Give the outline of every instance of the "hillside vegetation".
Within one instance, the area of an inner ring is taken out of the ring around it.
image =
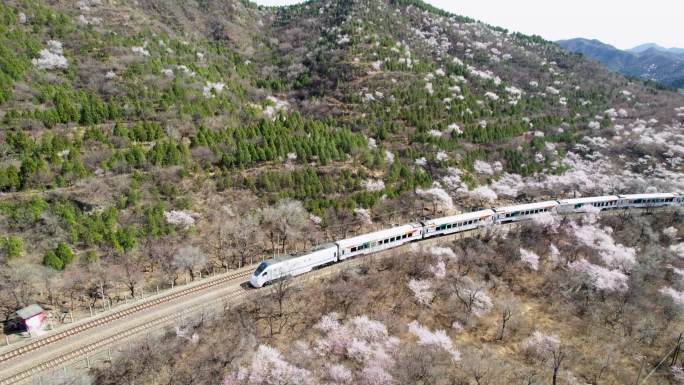
[[[5,1],[0,5],[0,274],[0,309],[5,322],[20,308],[36,301],[56,313],[85,312],[103,296],[117,303],[144,290],[240,266],[265,257],[397,223],[514,202],[576,196],[659,191],[684,191],[682,173],[684,96],[657,83],[628,79],[538,36],[526,36],[439,10],[417,0],[312,1],[292,7],[266,8],[244,1],[102,1]],[[348,315],[333,307],[316,311],[297,328],[313,325],[329,312],[336,311],[340,325],[373,313],[360,308]],[[664,354],[674,329],[661,329],[641,354]],[[499,285],[491,272],[461,272],[453,284],[464,278]],[[666,302],[659,285],[669,270],[659,264],[649,293]],[[531,277],[526,285],[516,284],[507,291],[541,290],[543,282]],[[580,323],[542,331],[571,337]],[[590,264],[628,275],[633,271],[594,259]],[[221,377],[248,366],[248,361],[228,365],[224,359]],[[655,235],[638,246],[638,259],[659,241]],[[540,291],[520,298],[541,311]],[[552,274],[573,276],[567,263],[554,264]],[[391,322],[410,322],[418,307]],[[622,369],[611,365],[613,381],[620,382]],[[271,339],[254,330],[254,344]],[[605,301],[604,295],[585,285],[583,290]],[[627,216],[624,226],[637,226],[641,221]],[[517,344],[535,330],[521,329]],[[389,330],[386,338],[405,332],[403,327]],[[640,260],[635,272],[652,263]],[[471,330],[472,342],[483,337]],[[431,325],[442,328],[447,318]],[[398,280],[397,292],[407,288]],[[665,282],[676,291],[679,283]]]

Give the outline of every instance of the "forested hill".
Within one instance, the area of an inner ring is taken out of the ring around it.
[[[269,8],[238,0],[5,0],[0,3],[0,320],[7,327],[16,310],[35,302],[64,320],[68,312],[85,317],[106,298],[115,307],[135,297],[219,271],[231,270],[265,258],[397,224],[514,203],[606,194],[684,191],[684,96],[666,85],[623,77],[542,37],[522,35],[439,10],[418,0],[311,1],[297,6]],[[589,383],[631,383],[640,369],[636,354],[655,365],[676,341],[684,298],[682,248],[676,235],[684,231],[681,212],[658,216],[647,210],[642,217],[629,212],[603,220],[592,214],[576,222],[545,215],[541,223],[449,245],[350,268],[313,291],[294,289],[278,305],[264,294],[246,308],[226,311],[225,326],[196,340],[185,327],[164,340],[175,347],[149,347],[127,356],[136,359],[159,353],[166,356],[101,369],[99,383],[244,383],[250,355],[256,357],[254,370],[273,367],[330,383],[456,383],[455,370],[507,372],[500,383],[547,381],[547,373]],[[341,363],[324,367],[306,343],[288,347],[294,338],[283,329],[314,340],[327,333],[316,349]],[[274,348],[256,348],[256,342],[286,348],[317,376],[292,370]],[[572,345],[574,361],[556,361]],[[449,356],[423,347],[438,343]],[[657,380],[684,374],[659,371]],[[210,334],[216,344],[196,344]],[[518,318],[506,328],[506,314]]]
[[[253,254],[271,254],[279,241],[283,248],[318,237],[338,237],[347,229],[370,231],[373,221],[379,224],[523,199],[684,188],[679,172],[684,144],[681,132],[684,98],[657,84],[629,80],[537,36],[524,36],[433,8],[417,0],[312,1],[292,7],[266,8],[242,1],[104,1],[4,1],[0,6],[0,230],[3,259],[61,270],[71,263],[119,263],[121,254],[149,258],[151,246],[197,243],[213,262],[231,266]],[[249,253],[229,248],[241,235],[220,230],[225,221],[252,229],[271,228]],[[311,231],[293,231],[266,214],[276,202],[297,212]],[[4,308],[9,315],[21,303],[9,299]],[[150,273],[164,263],[148,260]]]

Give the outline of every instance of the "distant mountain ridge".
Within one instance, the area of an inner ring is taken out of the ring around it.
[[[590,59],[598,61],[610,69],[625,75],[632,75],[644,80],[652,80],[684,89],[684,49],[676,48],[667,49],[651,43],[641,45],[628,50],[621,50],[613,46],[594,39],[575,38],[573,39],[556,41],[560,46],[568,51],[582,53]]]
[[[676,54],[684,54],[684,49],[680,48],[673,47],[669,48],[665,48],[654,43],[647,43],[635,47],[630,49],[624,50],[626,51],[636,53],[640,53],[650,49],[656,49],[657,51],[668,52]]]

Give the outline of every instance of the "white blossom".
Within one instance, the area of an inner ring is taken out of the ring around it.
[[[533,270],[538,270],[539,263],[540,257],[535,253],[531,251],[520,248],[521,261],[526,264]]]
[[[429,280],[421,280],[411,279],[408,285],[410,289],[414,292],[414,296],[418,303],[422,305],[428,305],[433,301],[434,295],[430,290],[432,285]]]
[[[432,332],[426,327],[421,325],[415,320],[408,324],[409,330],[410,333],[415,335],[419,339],[418,344],[421,345],[435,345],[441,348],[451,355],[453,361],[460,361],[460,352],[453,347],[453,343],[444,330],[439,330]]]
[[[148,56],[150,55],[149,51],[145,50],[144,47],[134,46],[132,47],[131,48],[132,52],[141,56]]]
[[[32,59],[33,65],[38,69],[45,69],[50,70],[58,68],[63,69],[67,68],[68,64],[66,58],[60,54],[54,53],[46,49],[44,49],[39,52],[40,58],[36,59]]]
[[[475,172],[481,174],[489,175],[493,175],[494,172],[493,169],[489,163],[479,160],[475,160],[474,164]]]
[[[369,210],[362,208],[358,208],[354,210],[356,221],[362,226],[372,225],[371,215]]]
[[[677,233],[677,229],[671,226],[662,231],[665,236],[671,239],[673,239],[675,238]]]
[[[166,219],[169,224],[177,226],[181,226],[182,228],[187,229],[195,224],[195,219],[190,215],[182,211],[173,210],[169,212],[164,212]]]
[[[482,202],[487,201],[489,204],[493,204],[497,198],[497,194],[490,188],[486,186],[481,186],[469,192],[469,195],[474,199]]]
[[[369,191],[380,191],[385,188],[385,183],[381,180],[365,180],[361,182],[361,187]]]

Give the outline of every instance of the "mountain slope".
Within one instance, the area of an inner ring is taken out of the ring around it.
[[[103,295],[115,299],[223,269],[227,270],[272,256],[392,225],[495,206],[568,197],[658,191],[684,191],[684,96],[662,85],[628,79],[538,36],[527,36],[438,10],[418,0],[317,0],[293,6],[268,8],[237,0],[167,1],[69,1],[5,0],[0,6],[0,139],[0,310],[8,320],[17,308],[35,302],[83,314]],[[450,315],[464,306],[452,290],[462,283],[465,290],[525,296],[526,323],[543,314],[550,342],[559,326],[585,354],[575,372],[595,384],[603,371],[594,367],[596,346],[579,340],[609,333],[619,362],[610,364],[612,382],[623,383],[640,369],[630,345],[651,357],[663,357],[674,331],[661,325],[661,318],[678,321],[676,308],[659,289],[665,285],[677,294],[680,284],[666,265],[682,268],[675,242],[682,216],[638,218],[627,213],[599,226],[591,215],[576,226],[568,225],[572,238],[551,238],[562,222],[551,217],[544,226],[475,240],[447,261],[454,275],[438,298],[439,322],[406,303],[407,281],[420,292],[426,274],[438,260],[425,257],[425,271],[412,269],[409,257],[396,264],[406,271],[378,266],[395,286],[397,303],[375,314],[419,318],[433,330],[468,328],[461,342],[477,345],[494,339],[478,333],[478,324],[492,322],[459,310],[457,325]],[[511,357],[510,368],[524,367],[528,384],[547,360],[534,365],[525,360],[524,342],[534,331],[520,323],[511,330],[525,330],[512,341],[490,345],[504,357]],[[344,291],[359,272],[351,271],[333,290],[323,288],[316,304],[324,310],[339,293],[351,307],[357,295],[387,295],[388,289]],[[265,322],[292,319],[269,303],[256,302],[248,313]],[[239,370],[242,363],[220,355],[204,360],[213,376]],[[272,325],[271,334],[248,335],[242,346],[273,341],[274,335],[291,336],[284,325]],[[520,262],[523,246],[542,259],[544,279]],[[602,292],[605,277],[627,282],[638,293]],[[319,320],[300,299],[295,307],[307,328]],[[570,301],[581,305],[546,312],[545,291],[559,307]],[[362,317],[379,296],[343,318]],[[391,335],[407,326],[403,318],[392,318]],[[193,383],[166,370],[166,383]],[[395,362],[389,359],[366,373],[381,374]],[[635,306],[646,316],[624,320]],[[113,376],[111,383],[162,381],[140,379],[120,380]],[[615,51],[614,61],[621,64],[627,57]],[[357,344],[358,352],[381,351]],[[364,371],[359,360],[352,364],[355,372]],[[444,368],[457,370],[448,356]],[[247,321],[237,312],[234,325]],[[393,351],[394,338],[382,347]],[[188,374],[198,373],[191,359]],[[658,374],[658,380],[670,378],[669,372]],[[562,372],[569,383],[574,374]],[[563,250],[564,261],[554,251]]]
[[[556,42],[561,46],[569,51],[582,53],[589,58],[600,62],[612,70],[625,75],[635,76],[643,80],[651,80],[681,88],[684,84],[684,51],[677,49],[671,49],[667,50],[654,44],[646,44],[631,50],[624,51],[596,40],[578,38]]]

